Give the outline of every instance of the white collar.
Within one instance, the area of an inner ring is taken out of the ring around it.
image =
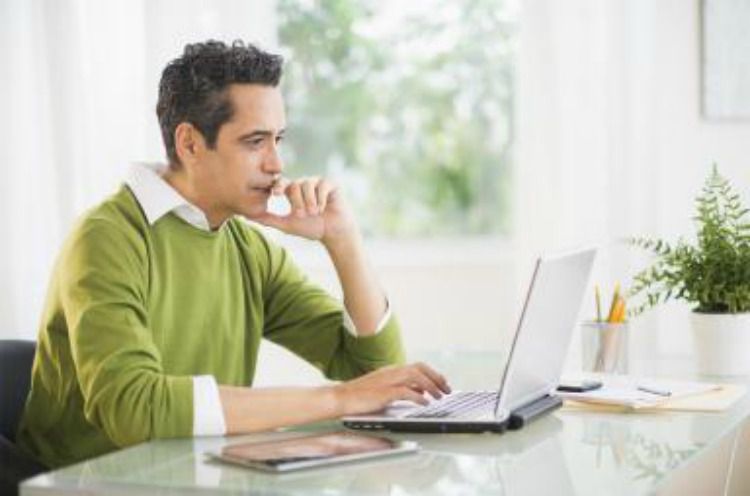
[[[196,206],[192,204],[162,178],[162,174],[167,168],[167,164],[153,163],[134,163],[131,167],[125,181],[143,210],[150,225],[154,225],[157,221],[168,213],[173,212],[184,221],[202,230],[211,231],[209,222],[203,211]]]

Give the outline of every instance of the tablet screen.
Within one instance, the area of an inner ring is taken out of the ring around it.
[[[394,441],[387,438],[342,431],[280,440],[239,444],[224,448],[218,458],[223,460],[263,469],[277,471],[316,466],[332,463],[412,451],[416,450],[414,443],[406,443]]]

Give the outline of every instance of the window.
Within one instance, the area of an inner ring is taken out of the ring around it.
[[[288,134],[284,153],[290,175],[325,175],[333,178],[345,189],[366,234],[384,237],[409,237],[507,234],[509,223],[513,121],[515,20],[512,5],[498,0],[470,0],[405,2],[398,0],[303,1],[278,0],[279,40],[288,62],[283,82],[289,111]]]

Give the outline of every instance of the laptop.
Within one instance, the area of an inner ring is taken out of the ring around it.
[[[596,252],[592,248],[540,257],[537,261],[512,343],[509,356],[502,374],[500,386],[496,391],[470,391],[454,392],[423,406],[408,402],[397,402],[385,410],[376,414],[349,416],[342,418],[343,425],[352,429],[385,430],[408,432],[502,432],[507,429],[517,429],[537,417],[561,405],[562,401],[555,393],[588,283]]]

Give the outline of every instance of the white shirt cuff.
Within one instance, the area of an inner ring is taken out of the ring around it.
[[[389,302],[386,298],[386,310],[384,314],[378,323],[375,331],[373,335],[377,334],[383,329],[390,319],[392,314]],[[359,337],[359,333],[357,332],[356,327],[351,317],[348,313],[344,307],[344,320],[343,324],[345,328],[349,333],[355,337]]]
[[[226,426],[217,383],[215,379],[212,375],[204,375],[200,376],[193,376],[193,436],[220,436],[226,434]]]

